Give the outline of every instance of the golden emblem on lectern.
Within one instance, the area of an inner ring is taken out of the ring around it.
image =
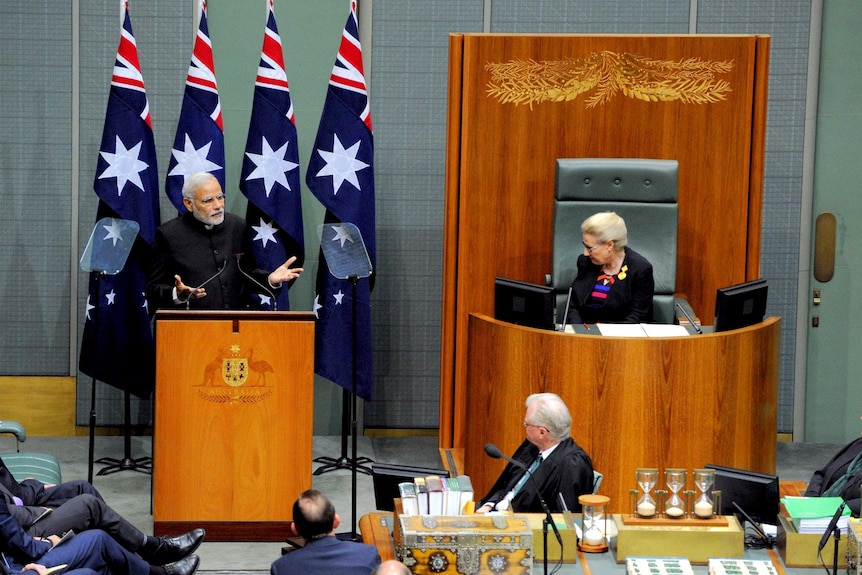
[[[489,62],[484,67],[492,76],[487,85],[487,94],[501,103],[532,106],[540,103],[570,101],[591,90],[596,92],[586,100],[586,108],[607,104],[618,92],[629,98],[650,102],[678,101],[687,104],[708,104],[724,100],[732,89],[729,81],[716,78],[718,74],[728,74],[734,67],[734,61],[707,61],[694,57],[677,60],[660,60],[624,52],[598,51],[581,58],[574,57],[551,61],[513,60],[506,62]]]
[[[232,344],[228,355],[223,350],[218,353],[216,358],[204,367],[203,382],[198,388],[198,396],[207,401],[218,403],[254,403],[262,400],[272,394],[272,390],[267,381],[267,374],[275,372],[270,363],[264,360],[254,360],[254,349],[249,350],[247,357],[240,357],[242,353],[239,344]],[[221,375],[220,381],[217,375],[220,371]]]
[[[241,386],[246,382],[248,374],[248,363],[247,358],[224,358],[222,368],[222,380],[228,385],[234,387]]]

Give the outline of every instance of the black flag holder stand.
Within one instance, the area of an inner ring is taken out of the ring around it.
[[[98,459],[96,463],[106,465],[96,473],[100,476],[110,475],[122,471],[134,471],[146,474],[152,474],[152,458],[147,456],[139,458],[131,458],[131,409],[130,392],[124,389],[124,455],[123,459],[119,459],[107,457]],[[91,414],[93,429],[95,422],[95,381],[94,379],[93,400],[93,404]]]
[[[357,531],[357,471],[371,475],[371,470],[365,465],[374,461],[366,457],[357,457],[357,437],[358,433],[357,406],[357,361],[358,357],[357,334],[357,287],[360,279],[369,277],[372,271],[371,264],[359,230],[353,223],[328,223],[321,225],[321,248],[331,275],[339,279],[350,280],[352,287],[352,377],[351,391],[343,390],[342,433],[341,456],[337,459],[326,457],[315,458],[313,462],[324,463],[312,473],[318,475],[339,469],[351,469],[351,532],[336,534],[340,540],[353,541],[362,540]],[[348,422],[352,440],[350,457],[347,456],[347,444]],[[342,249],[334,248],[331,243],[341,238]],[[330,233],[335,233],[332,237],[324,238]]]
[[[113,218],[102,218],[95,225],[80,262],[83,270],[90,272],[95,286],[94,293],[93,312],[95,317],[91,361],[91,369],[93,373],[91,381],[91,400],[89,420],[88,483],[93,483],[96,412],[96,360],[99,330],[99,305],[101,297],[100,281],[108,275],[116,275],[123,269],[139,229],[136,221]],[[121,471],[131,470],[152,474],[152,459],[148,457],[132,459],[130,455],[131,449],[131,423],[130,394],[128,390],[124,390],[124,458],[120,460],[112,458],[101,458],[95,463],[108,464],[97,475],[107,475]],[[112,233],[122,235],[127,232],[131,232],[131,237],[123,237],[119,245],[115,243],[108,247],[103,240],[95,237],[100,229],[108,230]]]

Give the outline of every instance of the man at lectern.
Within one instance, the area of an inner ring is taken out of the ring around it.
[[[562,495],[569,510],[580,512],[579,496],[593,492],[593,469],[590,456],[570,438],[571,416],[566,405],[558,395],[551,393],[531,394],[526,400],[526,412],[523,423],[527,437],[511,457],[523,466],[509,463],[485,497],[481,499],[476,513],[486,513],[491,511],[544,512],[540,500],[540,495],[552,512],[561,512],[558,493]]]
[[[334,531],[338,527],[340,520],[330,500],[318,490],[305,490],[293,504],[293,522],[291,526],[291,536],[301,536],[305,541],[305,546],[290,552],[273,562],[270,575],[328,575],[333,572],[342,575],[370,575],[371,571],[381,562],[376,548],[372,545],[350,541],[343,541],[336,537]]]
[[[248,231],[245,219],[225,211],[225,196],[217,179],[209,173],[195,173],[186,179],[182,191],[184,204],[188,211],[158,228],[155,239],[153,260],[147,284],[147,295],[151,308],[240,309],[247,307],[248,294],[254,291],[263,292],[274,298],[283,283],[296,279],[303,270],[290,267],[297,258],[293,257],[270,273],[265,270],[246,270],[240,266],[252,255]]]
[[[577,259],[577,275],[572,285],[572,295],[567,317],[569,322],[574,324],[607,322],[612,323],[636,323],[647,322],[652,319],[652,302],[654,294],[653,268],[649,261],[627,246],[627,229],[623,218],[614,212],[602,212],[590,216],[581,224],[583,252]]]

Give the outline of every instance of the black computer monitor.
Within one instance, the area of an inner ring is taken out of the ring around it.
[[[737,514],[736,504],[755,521],[760,523],[777,524],[777,516],[779,512],[779,481],[778,476],[711,464],[706,464],[706,468],[715,469],[715,481],[712,489],[721,491],[721,504],[719,510],[720,514],[725,515]]]
[[[551,287],[504,278],[499,277],[495,279],[495,319],[525,326],[553,330],[555,329],[555,290]]]
[[[449,472],[445,469],[438,469],[427,467],[381,463],[373,463],[371,466],[376,508],[383,511],[394,511],[394,499],[400,497],[398,484],[404,482],[412,482],[417,477],[437,476],[442,477],[449,477]]]
[[[766,279],[761,278],[756,280],[718,289],[716,293],[715,310],[715,316],[713,330],[717,332],[741,328],[762,322],[766,311],[767,295],[768,288]]]

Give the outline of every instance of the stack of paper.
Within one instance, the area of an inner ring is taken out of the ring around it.
[[[797,532],[801,534],[805,533],[809,534],[813,533],[821,534],[826,531],[832,518],[843,501],[842,497],[793,497],[789,496],[782,499],[785,507]],[[845,506],[843,512],[836,526],[845,532],[851,512],[849,507]]]
[[[629,337],[670,337],[687,336],[690,334],[685,327],[680,325],[664,324],[649,324],[645,323],[635,324],[626,324],[600,323],[596,326],[602,335],[606,336]]]

